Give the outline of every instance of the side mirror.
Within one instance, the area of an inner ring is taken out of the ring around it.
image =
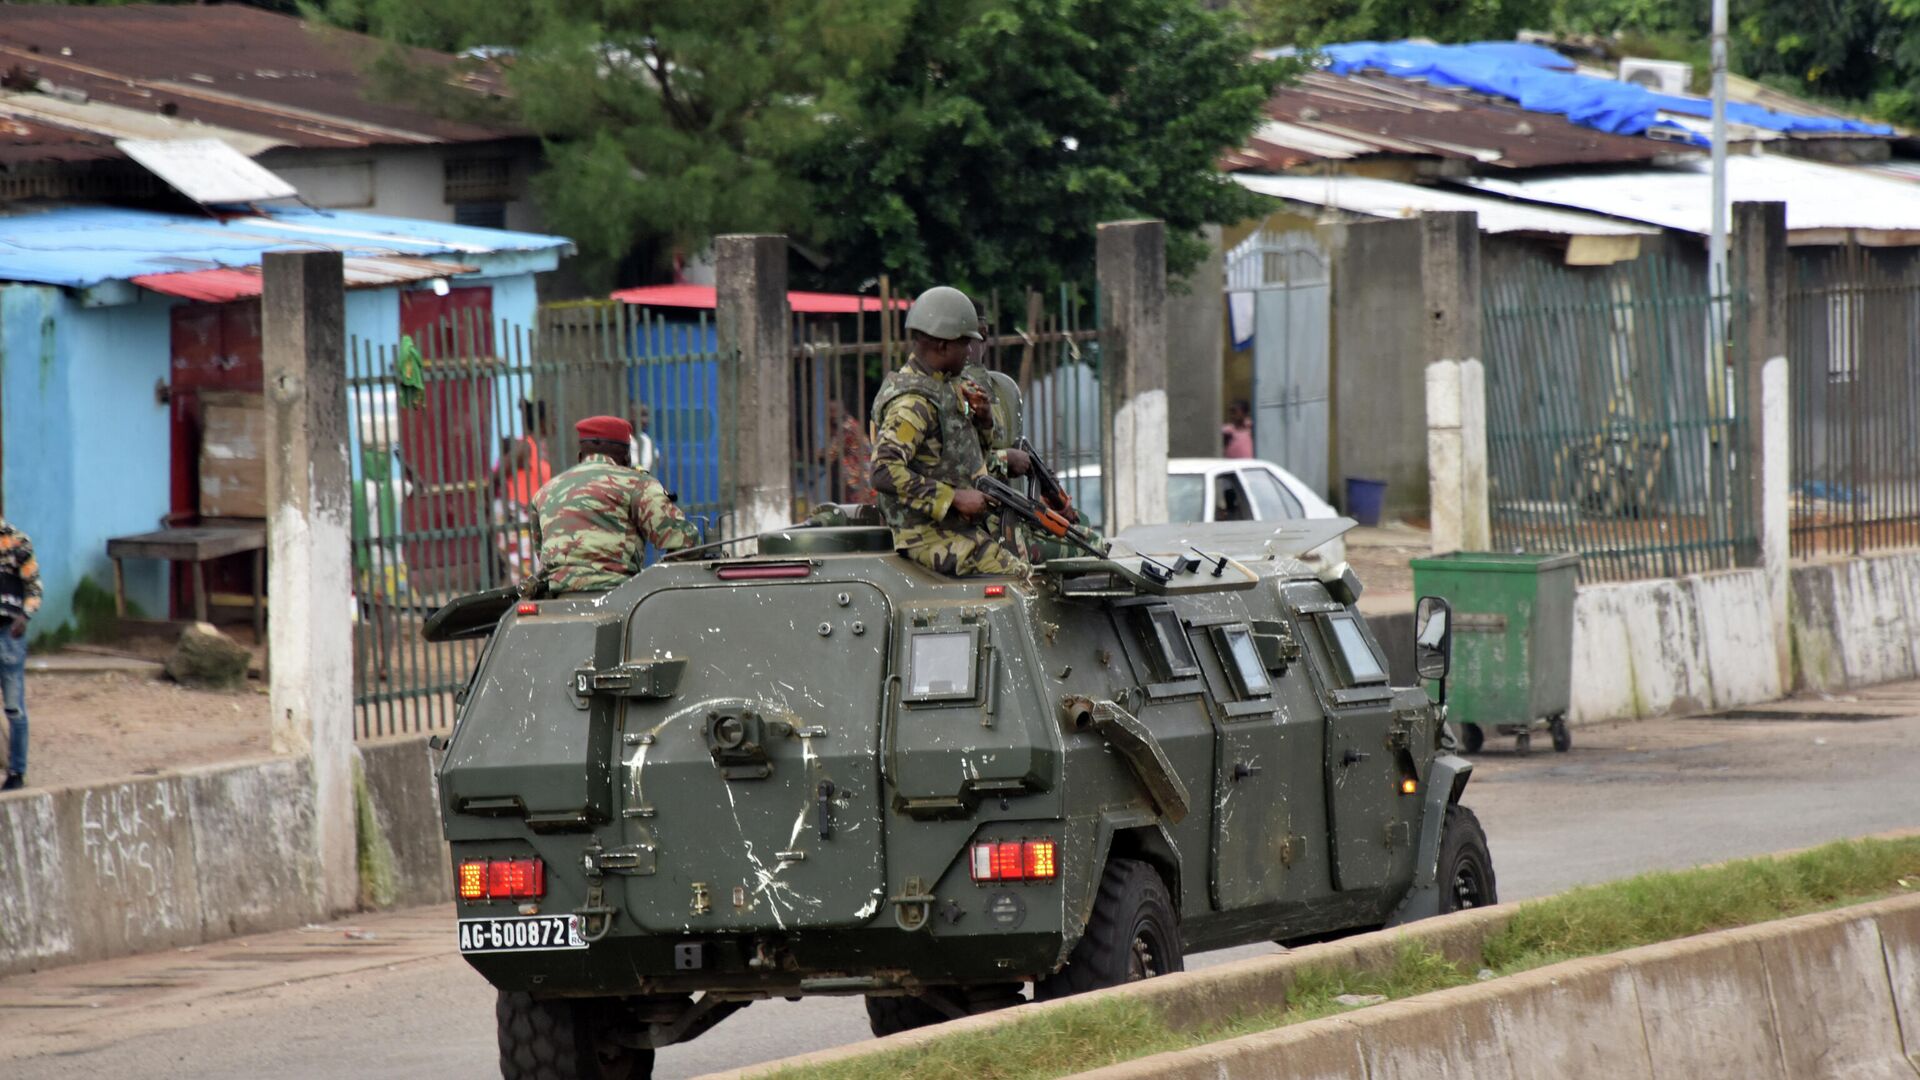
[[[1415,669],[1418,676],[1426,680],[1444,680],[1449,673],[1451,661],[1452,629],[1450,604],[1443,597],[1425,596],[1417,602],[1415,630]]]

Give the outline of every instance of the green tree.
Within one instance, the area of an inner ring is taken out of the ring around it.
[[[531,0],[525,3],[474,4],[467,0],[330,0],[325,14],[337,24],[370,32],[400,44],[458,50],[480,45],[508,49],[506,67],[515,118],[543,139],[547,167],[536,180],[536,193],[554,230],[575,238],[590,270],[604,273],[636,246],[696,248],[720,231],[798,231],[810,217],[807,192],[793,182],[784,164],[810,136],[846,81],[891,56],[908,0]],[[381,64],[391,86],[428,94],[446,79],[394,53]]]
[[[1920,0],[1820,0],[1812,4],[1765,0],[1742,0],[1733,7],[1733,60],[1736,70],[1795,90],[1829,98],[1866,104],[1873,112],[1899,122],[1920,122]]]
[[[1220,151],[1243,143],[1288,65],[1253,59],[1251,42],[1224,16],[1185,0],[919,0],[892,63],[860,80],[797,159],[797,172],[813,189],[814,240],[831,255],[827,283],[846,288],[886,271],[911,288],[942,282],[1005,294],[1091,280],[1096,224],[1129,217],[1156,217],[1167,221],[1169,270],[1183,273],[1205,255],[1200,226],[1254,215],[1256,200],[1215,170]]]
[[[1519,29],[1544,27],[1551,0],[1433,0],[1411,3],[1401,0],[1238,0],[1245,12],[1249,28],[1262,45],[1309,48],[1340,42],[1424,37],[1445,43],[1512,38]]]

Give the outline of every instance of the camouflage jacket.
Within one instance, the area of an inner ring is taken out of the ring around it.
[[[971,486],[972,479],[987,472],[981,439],[950,377],[928,372],[913,363],[888,375],[876,397],[872,414],[876,417],[872,461],[880,509],[897,536],[946,521],[956,488]]]
[[[640,569],[644,553],[643,540],[666,552],[698,544],[699,530],[687,520],[659,483],[646,472],[619,465],[606,455],[589,455],[573,467],[553,477],[534,494],[533,538],[539,550],[540,578],[549,594],[605,590],[617,586]]]
[[[17,615],[31,616],[39,610],[42,598],[42,589],[38,567],[29,536],[0,518],[0,618],[9,619]]]

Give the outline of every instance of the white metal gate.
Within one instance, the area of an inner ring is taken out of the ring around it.
[[[1243,310],[1251,306],[1254,357],[1253,372],[1255,453],[1282,466],[1325,497],[1328,492],[1329,406],[1330,271],[1327,256],[1311,233],[1261,231],[1235,247],[1227,256],[1227,291]]]

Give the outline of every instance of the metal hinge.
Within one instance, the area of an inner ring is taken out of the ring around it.
[[[630,661],[603,670],[589,667],[577,668],[570,676],[569,691],[577,708],[586,709],[592,697],[598,695],[646,699],[668,698],[675,694],[686,666],[686,659]]]

